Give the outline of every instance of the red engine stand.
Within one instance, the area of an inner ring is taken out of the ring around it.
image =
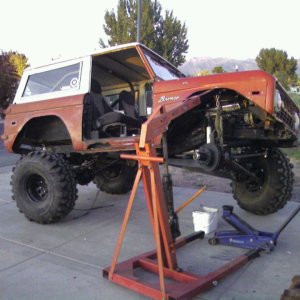
[[[234,259],[220,268],[203,276],[196,275],[183,271],[178,268],[176,254],[176,249],[198,238],[204,237],[202,232],[193,234],[174,243],[170,228],[168,215],[159,169],[159,163],[163,163],[163,158],[156,157],[156,150],[148,144],[141,150],[137,144],[136,147],[137,155],[122,155],[121,157],[127,159],[133,159],[139,161],[139,167],[124,217],[119,237],[115,250],[111,266],[107,268],[103,271],[103,276],[108,279],[118,284],[144,295],[154,299],[188,299],[214,286],[216,282],[248,262],[252,258],[259,256],[258,251],[251,251]],[[147,206],[156,246],[156,250],[134,257],[121,263],[117,263],[132,208],[138,185],[141,178],[142,179]],[[138,269],[158,275],[158,280],[155,282],[144,281],[135,274]]]

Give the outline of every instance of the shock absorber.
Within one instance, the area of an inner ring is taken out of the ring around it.
[[[209,115],[207,117],[206,135],[206,144],[210,144],[215,143],[214,131],[215,131],[213,124],[213,121]]]

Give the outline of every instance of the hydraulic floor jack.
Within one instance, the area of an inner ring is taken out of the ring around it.
[[[233,227],[237,230],[224,231],[216,232],[214,237],[208,240],[210,245],[218,245],[216,244],[228,245],[236,247],[255,250],[260,251],[264,251],[269,253],[273,250],[277,243],[277,240],[280,234],[285,228],[292,220],[297,214],[300,210],[300,206],[295,209],[284,223],[280,227],[277,231],[272,233],[268,232],[260,231],[256,230],[235,214],[233,212],[233,206],[225,205],[223,208],[223,219]]]

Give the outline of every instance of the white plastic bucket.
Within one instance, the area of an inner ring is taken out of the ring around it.
[[[193,212],[193,216],[194,232],[203,231],[206,233],[204,234],[209,234],[217,229],[218,217],[218,209],[209,207],[201,206],[199,210]]]

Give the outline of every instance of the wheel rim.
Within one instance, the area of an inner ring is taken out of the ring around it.
[[[26,190],[30,198],[33,202],[41,202],[45,200],[47,198],[48,194],[48,186],[44,178],[41,176],[37,174],[31,174],[27,180],[26,185]]]
[[[103,173],[104,177],[110,180],[113,179],[115,179],[119,177],[122,172],[122,168],[121,165],[116,165],[114,166],[108,167]]]
[[[254,164],[251,169],[252,169],[251,171],[255,174],[256,178],[250,177],[249,176],[245,182],[245,185],[246,189],[250,192],[256,192],[262,189],[265,181],[265,172],[264,168],[258,168],[258,170],[256,165]]]

